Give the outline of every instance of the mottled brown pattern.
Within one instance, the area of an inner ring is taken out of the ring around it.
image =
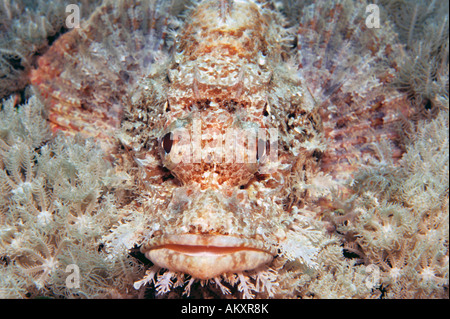
[[[309,267],[315,267],[314,258],[327,240],[315,239],[315,232],[326,232],[326,224],[318,226],[304,220],[320,220],[322,211],[332,206],[318,195],[312,195],[315,189],[338,187],[362,164],[375,154],[373,143],[385,140],[396,142],[399,138],[396,128],[399,118],[410,115],[409,105],[404,95],[387,87],[386,83],[395,73],[395,54],[401,49],[389,44],[395,37],[388,27],[382,32],[366,29],[361,18],[341,3],[318,6],[304,14],[295,28],[289,28],[284,18],[270,1],[201,1],[185,14],[183,21],[169,37],[166,33],[169,20],[162,12],[160,1],[122,3],[123,8],[108,1],[93,15],[84,27],[63,35],[39,62],[40,67],[32,73],[32,81],[50,101],[50,119],[54,129],[62,129],[72,134],[79,132],[96,137],[108,152],[117,172],[126,172],[134,185],[129,205],[131,222],[141,218],[132,235],[134,243],[154,263],[142,283],[154,281],[160,267],[169,270],[168,276],[181,273],[191,275],[191,280],[211,280],[220,286],[220,276],[230,283],[245,283],[246,275],[282,271],[285,260],[297,260]],[[275,128],[277,140],[271,141],[268,135],[252,145],[248,140],[241,144],[246,151],[242,161],[225,161],[224,157],[236,151],[229,145],[220,143],[232,129],[241,136]],[[120,225],[109,235],[107,245],[115,246],[120,234]],[[123,29],[137,38],[130,40],[118,25],[120,20],[124,23]],[[399,158],[403,150],[394,144],[395,158]],[[139,17],[139,11],[150,14],[148,21]],[[259,145],[266,149],[256,157]],[[267,155],[275,149],[275,159]],[[91,71],[82,61],[94,66]],[[103,22],[105,15],[113,22]]]

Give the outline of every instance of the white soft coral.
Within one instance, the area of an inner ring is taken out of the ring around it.
[[[28,247],[22,248],[20,252],[21,256],[18,263],[19,266],[25,274],[31,276],[38,289],[44,288],[46,283],[50,280],[52,274],[59,268],[60,264],[58,258],[64,248],[65,242],[63,241],[59,242],[56,246],[48,242],[44,242],[39,236],[34,237],[35,245]]]

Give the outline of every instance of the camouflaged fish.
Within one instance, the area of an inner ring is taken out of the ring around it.
[[[368,28],[365,24],[365,4],[343,1],[325,2],[309,6],[297,15],[278,3],[254,0],[206,0],[192,3],[188,9],[181,3],[166,1],[105,1],[80,28],[62,35],[38,62],[39,66],[31,75],[32,82],[48,100],[50,124],[53,130],[93,137],[100,143],[118,172],[127,172],[133,186],[126,208],[130,214],[105,237],[106,246],[113,250],[121,245],[129,249],[136,246],[152,264],[145,278],[135,284],[136,289],[153,281],[159,292],[168,292],[171,285],[185,285],[187,294],[193,281],[214,282],[225,293],[230,291],[220,282],[237,283],[245,297],[257,292],[276,293],[277,278],[289,260],[310,268],[316,267],[315,257],[325,244],[317,238],[327,230],[320,222],[323,202],[313,191],[335,187],[351,177],[351,173],[375,153],[371,143],[383,140],[395,141],[398,137],[393,128],[401,112],[405,115],[409,111],[403,95],[386,87],[396,72],[395,54],[400,49],[393,44],[394,34],[387,25],[382,30]],[[394,146],[397,159],[403,151]],[[176,283],[163,283],[177,277]]]

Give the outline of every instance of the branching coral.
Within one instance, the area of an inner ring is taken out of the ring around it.
[[[448,256],[449,212],[448,208],[449,180],[448,112],[442,111],[437,118],[429,122],[420,122],[417,131],[399,165],[391,168],[391,174],[385,177],[387,182],[381,184],[373,181],[380,173],[386,171],[386,165],[376,165],[369,169],[363,170],[356,177],[355,189],[361,195],[356,199],[352,199],[353,208],[344,217],[345,223],[339,223],[338,230],[348,235],[345,240],[345,247],[360,255],[367,265],[374,264],[381,268],[380,282],[388,298],[416,298],[445,297],[448,290]],[[343,219],[336,216],[335,220]]]
[[[0,183],[2,190],[1,202],[0,236],[1,258],[6,262],[1,272],[10,273],[21,286],[12,291],[6,278],[0,283],[5,297],[29,294],[39,296],[43,295],[73,297],[118,296],[124,293],[139,273],[139,264],[126,254],[115,255],[108,258],[102,250],[101,237],[119,217],[119,210],[116,206],[116,199],[108,191],[108,181],[111,181],[108,162],[104,160],[102,151],[92,141],[76,138],[68,138],[60,136],[41,146],[51,138],[42,114],[43,107],[40,101],[34,95],[28,102],[16,108],[12,99],[3,102],[3,109],[0,113],[1,127]],[[79,286],[74,288],[68,287],[66,268],[72,264],[79,268]]]
[[[15,298],[24,298],[27,293],[27,284],[24,278],[17,274],[17,269],[0,264],[0,296],[3,298],[8,298],[12,299]]]
[[[22,242],[22,247],[15,251],[17,258],[17,264],[27,276],[31,277],[37,288],[42,289],[47,284],[49,284],[51,277],[57,270],[59,266],[58,257],[62,253],[64,242],[60,240],[56,241],[54,238],[47,235],[34,235],[27,236],[27,241]],[[47,239],[49,242],[43,242],[43,238]],[[26,261],[21,262],[22,258]]]
[[[400,72],[393,84],[399,88],[407,91],[421,109],[429,101],[433,102],[435,96],[448,94],[449,86],[448,60],[449,54],[449,5],[447,1],[419,1],[398,0],[394,1],[379,1],[384,6],[387,15],[395,26],[401,39],[406,46],[405,55],[400,66]],[[427,109],[432,106],[426,105]]]

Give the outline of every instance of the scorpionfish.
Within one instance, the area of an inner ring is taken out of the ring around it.
[[[320,219],[322,201],[310,194],[326,174],[334,184],[343,181],[373,154],[371,143],[383,140],[395,141],[398,137],[393,127],[401,111],[406,116],[409,111],[403,95],[385,87],[396,71],[395,52],[399,49],[392,45],[392,33],[366,28],[363,16],[349,13],[353,8],[346,7],[346,1],[313,5],[295,20],[280,12],[275,2],[258,0],[206,0],[196,2],[187,10],[168,1],[105,1],[80,28],[63,34],[39,60],[39,67],[30,74],[32,82],[48,100],[49,120],[52,130],[93,137],[101,144],[117,171],[126,172],[133,184],[126,206],[133,213],[121,223],[132,225],[132,234],[126,248],[137,247],[153,265],[146,282],[160,269],[188,275],[194,280],[216,280],[221,276],[280,269],[283,258],[300,260],[309,266],[314,266],[314,256],[319,249],[310,226],[305,226],[301,211],[310,213],[312,218]],[[111,246],[120,239],[120,224],[109,238]],[[399,158],[403,150],[394,146],[394,157]]]

